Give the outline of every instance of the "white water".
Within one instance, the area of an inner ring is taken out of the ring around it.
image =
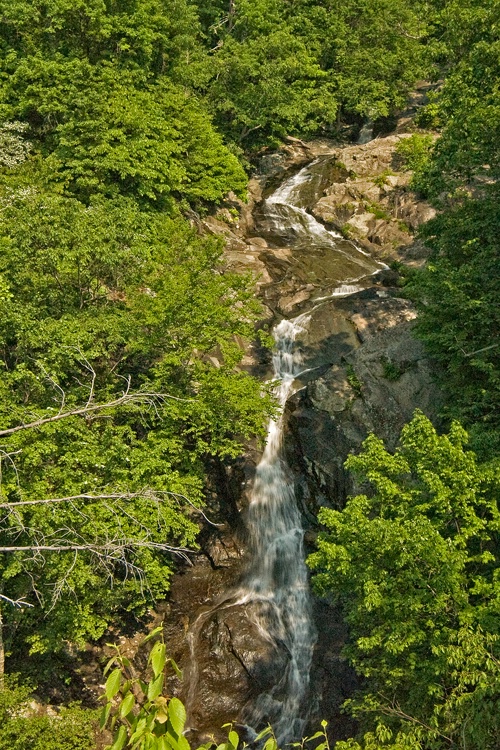
[[[278,381],[276,394],[280,407],[280,416],[270,421],[265,451],[257,469],[247,520],[250,536],[251,567],[239,591],[239,602],[258,601],[260,605],[253,616],[255,624],[270,639],[284,647],[289,657],[287,667],[271,692],[259,695],[244,719],[251,725],[258,727],[263,722],[271,721],[275,732],[281,743],[300,737],[307,715],[303,703],[308,691],[310,667],[315,640],[303,547],[303,531],[300,512],[295,498],[293,477],[282,455],[283,425],[283,409],[292,391],[295,378],[302,369],[302,359],[296,345],[296,337],[308,322],[307,316],[301,316],[293,321],[283,320],[274,330],[276,346],[273,358],[275,377]]]
[[[195,701],[198,683],[200,678],[196,650],[204,626],[214,613],[243,607],[263,641],[271,644],[287,656],[284,672],[276,678],[272,690],[261,694],[245,708],[241,719],[252,729],[258,730],[271,723],[281,746],[302,736],[308,714],[307,702],[312,656],[316,636],[312,618],[307,572],[304,559],[302,522],[295,495],[293,478],[282,454],[284,406],[294,389],[295,379],[304,369],[296,338],[307,327],[309,315],[302,315],[293,320],[282,320],[273,331],[276,343],[273,357],[275,392],[279,408],[276,418],[270,420],[265,449],[257,469],[246,520],[250,562],[246,573],[239,587],[227,593],[198,615],[187,635],[191,656],[187,672],[188,692],[186,703],[189,712]]]
[[[244,607],[246,616],[254,625],[261,639],[287,655],[285,667],[280,666],[271,690],[262,693],[245,708],[241,719],[257,731],[270,722],[281,746],[302,736],[308,714],[310,670],[316,635],[313,623],[306,566],[304,560],[302,521],[295,494],[293,477],[283,455],[283,412],[287,401],[293,391],[296,378],[308,368],[302,361],[297,338],[307,327],[311,313],[326,300],[353,294],[363,289],[362,282],[383,266],[353,243],[342,238],[340,234],[328,230],[307,212],[307,192],[320,190],[321,172],[312,170],[316,162],[307,166],[285,182],[264,204],[263,213],[268,233],[278,242],[291,248],[297,266],[315,254],[320,259],[316,266],[308,265],[306,271],[320,277],[318,292],[323,295],[311,300],[311,312],[289,320],[282,320],[274,331],[276,344],[273,356],[274,375],[279,412],[269,425],[265,450],[257,469],[246,521],[249,537],[249,562],[247,571],[240,586],[227,593],[198,615],[188,634],[190,650],[188,709],[194,702],[199,675],[196,648],[204,627],[214,613]]]
[[[307,211],[308,205],[316,203],[323,192],[321,182],[323,169],[327,167],[327,162],[319,158],[288,179],[265,201],[261,210],[263,234],[268,236],[273,244],[291,248],[297,276],[305,284],[312,282],[325,294],[329,289],[332,296],[339,296],[339,288],[348,285],[353,286],[362,279],[366,279],[386,265],[375,260],[357,244],[345,238],[338,232],[328,229]],[[356,292],[364,287],[357,285]],[[343,290],[340,295],[346,296]]]
[[[364,124],[361,129],[359,134],[357,144],[364,144],[368,143],[373,140],[373,132],[374,124],[372,120],[368,119]]]

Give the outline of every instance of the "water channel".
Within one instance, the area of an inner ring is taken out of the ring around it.
[[[270,652],[282,655],[270,684],[244,707],[240,721],[256,731],[271,723],[281,745],[301,737],[308,717],[307,709],[311,662],[315,641],[315,632],[303,546],[304,533],[301,514],[296,501],[293,476],[285,460],[283,449],[283,413],[287,400],[297,388],[297,377],[309,367],[300,345],[300,337],[306,330],[312,310],[333,297],[355,293],[370,283],[370,276],[383,266],[355,244],[323,226],[307,210],[321,196],[332,158],[322,157],[309,164],[287,180],[269,196],[260,208],[257,218],[258,232],[272,248],[286,248],[290,258],[290,273],[294,274],[298,283],[313,289],[305,311],[280,321],[274,328],[275,347],[273,357],[275,391],[281,412],[269,425],[265,450],[257,467],[245,523],[248,531],[248,562],[240,583],[202,612],[191,627],[188,635],[191,650],[190,695],[187,702],[193,701],[198,679],[196,649],[205,624],[216,613],[233,608],[242,609],[261,639],[270,644]],[[274,671],[271,663],[267,670]]]

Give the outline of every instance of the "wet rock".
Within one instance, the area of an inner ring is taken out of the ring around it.
[[[308,381],[293,398],[287,413],[289,435],[287,453],[289,461],[306,487],[303,491],[311,510],[314,514],[322,503],[341,508],[347,496],[355,490],[352,477],[346,474],[343,465],[349,453],[358,451],[369,432],[374,432],[394,448],[401,429],[411,418],[417,406],[433,420],[437,420],[441,397],[433,379],[432,365],[425,353],[422,344],[413,336],[412,327],[415,311],[409,301],[399,298],[391,289],[371,289],[330,304],[324,308],[329,314],[329,329],[322,334],[316,330],[314,316],[310,325],[310,333],[321,356],[313,354],[312,361],[330,362],[330,366]]]
[[[299,342],[304,355],[304,370],[295,381],[296,392],[286,405],[285,457],[295,477],[298,500],[309,525],[305,540],[311,545],[316,529],[316,511],[321,504],[341,508],[348,494],[358,489],[343,467],[347,455],[358,450],[371,430],[393,447],[402,428],[418,405],[432,420],[437,417],[441,397],[432,380],[432,366],[412,331],[415,309],[394,287],[398,280],[397,272],[385,268],[370,278],[377,264],[365,269],[364,291],[326,301],[342,283],[352,291],[360,270],[341,263],[355,251],[363,260],[364,254],[347,239],[339,241],[339,255],[334,257],[327,243],[297,242],[295,229],[285,238],[273,235],[272,221],[266,225],[258,205],[280,181],[316,156],[321,156],[310,173],[300,206],[323,223],[357,236],[362,247],[380,258],[397,259],[419,266],[425,258],[427,250],[413,239],[413,231],[433,214],[431,208],[418,200],[409,187],[410,174],[401,172],[395,149],[402,136],[398,135],[344,148],[327,141],[312,146],[292,139],[280,154],[267,154],[262,161],[263,175],[251,181],[249,205],[242,205],[235,196],[229,196],[229,208],[239,207],[240,219],[234,224],[231,209],[205,221],[208,230],[227,238],[226,265],[231,270],[255,272],[260,297],[276,320],[310,310],[311,319]],[[204,554],[174,582],[167,626],[169,649],[184,668],[189,689],[183,696],[189,709],[193,741],[204,741],[225,722],[245,719],[245,708],[286,670],[288,655],[282,644],[268,640],[255,624],[251,605],[237,605],[228,598],[243,571],[245,538],[240,511],[246,503],[240,478],[228,492],[221,476],[216,483],[227,507],[228,525],[205,535],[202,540]],[[347,635],[340,613],[327,602],[315,600],[315,617],[319,633],[312,675],[313,694],[310,701],[313,717],[329,719],[332,740],[354,734],[353,722],[340,714],[340,706],[356,687],[356,679],[341,655]],[[255,371],[256,359],[249,356],[245,366]],[[214,611],[210,606],[217,600],[228,602]],[[252,218],[248,215],[251,204],[257,207]]]
[[[375,228],[376,224],[376,218],[374,213],[367,212],[360,214],[356,214],[349,219],[344,226],[344,230],[355,236],[364,237],[370,236]]]
[[[229,598],[225,604],[223,594],[218,609],[200,610],[196,621],[191,623],[187,632],[191,634],[192,647],[186,672],[187,688],[182,695],[187,708],[190,731],[190,739],[194,742],[204,742],[213,734],[222,740],[224,735],[223,724],[240,720],[257,696],[262,696],[276,688],[277,676],[284,674],[291,657],[283,643],[270,639],[257,623],[266,604],[258,601],[239,603]]]

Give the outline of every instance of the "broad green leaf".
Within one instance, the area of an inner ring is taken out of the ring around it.
[[[102,709],[100,713],[99,723],[100,729],[104,729],[107,724],[112,706],[111,702],[108,702]]]
[[[131,745],[141,739],[148,730],[147,727],[147,721],[145,718],[141,718],[138,723],[136,728],[134,732],[131,736],[129,742]]]
[[[178,666],[176,662],[171,658],[169,658],[168,662],[169,662],[173,669],[176,675],[179,679],[182,679],[182,671]]]
[[[272,733],[272,728],[269,726],[264,729],[256,736],[255,741],[255,743]]]
[[[121,726],[118,731],[110,750],[122,750],[125,745],[127,741],[127,731],[125,726]]]
[[[273,737],[269,737],[271,738],[267,739],[264,745],[263,750],[278,750],[276,739]]]
[[[320,731],[318,731],[313,735],[309,737],[306,738],[306,741],[310,741],[321,737],[325,737],[324,732]]]
[[[115,662],[117,657],[116,656],[112,656],[108,661],[103,671],[103,675],[106,675],[109,670],[111,667]],[[108,645],[110,644],[105,644]]]
[[[133,708],[135,704],[135,698],[133,693],[128,693],[123,699],[120,706],[120,716],[123,717],[127,716]]]
[[[157,635],[163,631],[163,626],[158,626],[152,630],[142,641],[142,645],[146,643]]]
[[[153,701],[162,693],[164,680],[163,674],[159,674],[156,678],[149,683],[147,691],[147,697],[149,701]]]
[[[115,695],[119,692],[122,676],[121,671],[118,667],[117,669],[113,670],[106,681],[105,686],[105,695],[108,700],[112,700]]]
[[[159,674],[163,672],[165,666],[166,658],[166,648],[164,643],[158,642],[153,648],[150,655],[149,660],[151,662],[155,678],[156,676],[157,678]]]
[[[168,708],[169,719],[173,729],[180,736],[184,730],[186,719],[186,710],[182,702],[178,698],[174,697],[169,701]]]

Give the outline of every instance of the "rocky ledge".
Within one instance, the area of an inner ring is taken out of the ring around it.
[[[425,249],[414,241],[414,233],[420,226],[435,215],[435,210],[427,203],[417,197],[410,187],[411,172],[403,170],[401,157],[397,153],[397,144],[411,134],[400,134],[374,140],[366,144],[350,146],[336,151],[336,156],[343,169],[342,178],[327,187],[324,195],[311,210],[314,216],[324,223],[342,232],[346,237],[357,240],[363,247],[375,255],[387,260],[401,260],[411,265],[419,265],[425,260]]]
[[[305,370],[286,409],[286,452],[307,524],[306,541],[312,544],[317,530],[316,511],[321,504],[339,508],[356,488],[342,466],[350,452],[357,452],[368,433],[373,431],[394,448],[400,431],[417,407],[436,420],[441,397],[433,382],[432,365],[412,331],[416,312],[398,286],[398,272],[387,268],[365,280],[363,290],[345,297],[334,297],[317,306],[313,302],[322,291],[320,274],[309,264],[293,250],[259,237],[259,204],[282,180],[316,158],[324,161],[322,182],[306,209],[327,226],[342,232],[347,243],[358,242],[366,251],[388,264],[393,260],[417,266],[425,262],[425,248],[414,240],[415,229],[434,214],[430,206],[418,200],[409,187],[410,174],[401,169],[396,149],[402,134],[342,148],[328,141],[306,144],[291,138],[284,151],[264,157],[259,175],[250,182],[250,203],[242,204],[234,195],[216,215],[203,220],[203,230],[225,237],[225,264],[233,271],[255,273],[257,292],[267,307],[265,326],[308,310],[312,318],[300,340]],[[248,460],[218,469],[209,506],[212,519],[222,524],[212,532],[207,526],[201,537],[203,552],[192,567],[177,575],[165,613],[169,624],[165,631],[169,650],[186,670],[185,697],[193,739],[203,741],[224,723],[241,717],[243,708],[286,663],[287,654],[270,649],[270,644],[255,628],[244,607],[229,605],[215,610],[211,605],[237,584],[245,558],[244,508],[258,456],[254,453]],[[341,655],[347,632],[338,611],[319,599],[314,604],[318,638],[309,703],[312,720],[328,719],[331,741],[353,734],[351,721],[339,712],[341,704],[354,691],[357,681]],[[248,350],[243,366],[264,376],[266,363],[256,351]]]

